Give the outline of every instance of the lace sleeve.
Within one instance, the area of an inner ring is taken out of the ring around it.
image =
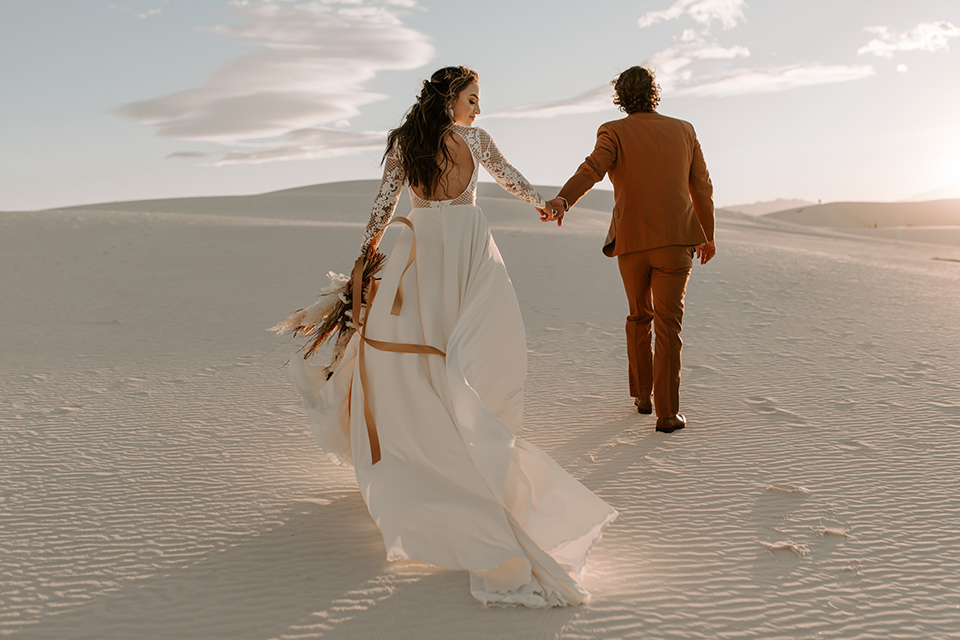
[[[383,231],[392,218],[405,181],[404,172],[399,157],[393,149],[385,157],[383,175],[379,191],[374,201],[369,220],[364,235],[360,255],[362,256],[371,244],[378,244]]]
[[[481,152],[480,156],[481,164],[503,189],[539,209],[546,208],[546,201],[534,188],[521,173],[506,160],[490,135],[484,130],[478,128]]]

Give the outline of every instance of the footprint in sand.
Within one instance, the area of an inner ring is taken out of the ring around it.
[[[837,443],[836,447],[843,450],[851,452],[864,452],[873,451],[874,447],[873,446],[858,440],[845,440]]]
[[[774,400],[766,397],[755,396],[746,398],[746,402],[750,405],[752,409],[766,418],[771,419],[779,420],[790,426],[803,426],[807,424],[806,420],[800,416],[792,412],[777,407]]]
[[[913,381],[909,376],[905,377],[904,374],[874,374],[866,373],[863,378],[871,382],[882,383],[891,382],[903,386],[910,386]]]
[[[60,407],[56,409],[51,412],[52,415],[69,415],[79,411],[84,407],[80,406],[68,406]]]
[[[804,545],[790,541],[781,541],[770,543],[758,539],[758,543],[772,552],[781,551],[788,551],[799,557],[804,557],[810,555],[810,549]]]
[[[807,488],[798,484],[779,483],[767,485],[758,497],[753,511],[756,521],[762,526],[758,529],[756,542],[767,550],[778,564],[784,564],[784,557],[793,557],[794,561],[785,563],[792,566],[795,562],[812,554],[815,546],[823,553],[830,554],[838,544],[845,542],[849,536],[845,525],[830,514],[831,510]]]
[[[797,494],[805,496],[809,495],[810,492],[805,488],[801,486],[792,486],[782,487],[771,485],[766,487],[766,491],[774,493],[785,494],[789,495],[793,494]]]
[[[714,374],[720,373],[720,370],[714,367],[707,365],[693,364],[686,367],[693,371]]]

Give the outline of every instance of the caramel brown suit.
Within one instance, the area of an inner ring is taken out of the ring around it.
[[[693,127],[690,123],[653,112],[640,112],[602,125],[598,131],[595,149],[558,193],[572,206],[607,173],[613,185],[615,201],[611,223],[603,249],[604,255],[617,256],[630,310],[626,325],[631,396],[647,397],[653,388],[657,416],[675,416],[679,411],[681,331],[684,295],[691,269],[695,246],[714,240],[715,218],[710,177]],[[655,355],[651,350],[651,324],[656,333]]]

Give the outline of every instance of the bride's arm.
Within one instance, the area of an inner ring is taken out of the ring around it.
[[[506,191],[532,205],[539,210],[544,210],[547,206],[545,199],[534,188],[524,176],[505,159],[497,145],[485,130],[478,128],[481,152],[480,157],[481,163],[488,172]]]
[[[404,184],[404,172],[398,154],[392,149],[385,157],[383,175],[379,191],[374,201],[368,223],[366,227],[360,254],[362,256],[371,248],[375,251],[379,243],[384,229],[391,220]]]

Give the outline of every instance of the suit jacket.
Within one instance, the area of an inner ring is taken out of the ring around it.
[[[612,256],[670,245],[698,245],[714,239],[715,219],[711,181],[693,126],[688,122],[651,112],[640,112],[602,125],[598,130],[596,147],[560,191],[571,207],[608,172],[614,188],[615,204],[610,227],[603,249],[604,254]]]

